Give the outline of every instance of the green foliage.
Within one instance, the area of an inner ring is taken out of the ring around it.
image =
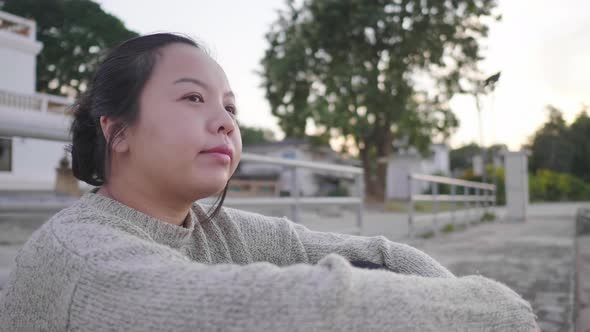
[[[587,113],[587,107],[585,107],[579,114],[569,128],[569,139],[571,144],[574,148],[572,156],[571,171],[572,174],[590,183],[590,118]]]
[[[436,234],[432,231],[429,231],[425,233],[420,235],[421,238],[425,239],[429,239],[434,237],[435,235]]]
[[[481,222],[492,222],[496,219],[496,215],[494,213],[487,211],[482,215],[481,219],[480,217]]]
[[[347,187],[341,184],[338,185],[338,186],[327,194],[327,196],[332,197],[346,197],[351,196]]]
[[[474,143],[470,143],[450,151],[450,165],[452,170],[464,170],[471,169],[472,165],[473,157],[477,155],[481,155],[481,148],[478,144]],[[507,146],[504,144],[495,144],[485,149],[485,163],[488,164],[493,162],[493,158],[497,155],[503,150],[507,150]]]
[[[450,233],[454,231],[455,230],[455,226],[452,224],[447,224],[440,230],[444,233]]]
[[[504,169],[502,168],[495,167],[491,165],[486,165],[486,170],[487,178],[486,182],[496,185],[496,205],[506,205],[505,178]],[[459,178],[469,181],[483,182],[482,176],[477,176],[473,174],[472,170],[466,170]],[[463,187],[457,187],[457,194],[464,194],[464,190]],[[472,188],[469,194],[474,194]]]
[[[53,94],[74,95],[84,90],[92,76],[101,57],[106,50],[129,38],[137,36],[135,32],[128,30],[119,19],[103,11],[100,5],[89,0],[5,0],[2,10],[16,15],[35,20],[37,24],[37,39],[43,43],[43,48],[37,60],[37,90]]]
[[[271,130],[267,129],[251,127],[240,125],[240,129],[242,141],[243,146],[248,146],[258,144],[269,143],[275,141],[274,134]]]
[[[585,201],[590,200],[590,183],[583,180],[572,175],[564,173],[560,173],[545,169],[540,169],[533,175],[529,175],[529,183],[530,197],[531,201]]]
[[[534,135],[531,146],[532,155],[529,159],[529,169],[534,172],[540,169],[550,169],[559,172],[569,172],[571,167],[573,147],[570,144],[568,137],[568,128],[563,117],[562,112],[552,106],[548,106],[549,119]]]
[[[481,18],[490,16],[496,2],[492,0],[472,1],[467,0],[447,1],[435,1],[407,0],[396,2],[350,0],[311,0],[302,2],[288,1],[288,9],[279,13],[279,17],[266,37],[269,45],[262,62],[263,85],[273,113],[278,119],[280,126],[288,137],[304,137],[309,121],[315,124],[319,134],[326,134],[332,137],[343,136],[351,141],[359,152],[366,175],[365,182],[369,194],[383,192],[385,168],[376,162],[391,155],[394,138],[425,151],[433,137],[446,138],[458,125],[458,121],[450,110],[448,102],[453,95],[469,88],[470,77],[476,72],[477,61],[481,59],[478,39],[487,36],[488,28]]]
[[[572,124],[568,126],[563,118],[562,112],[553,106],[548,106],[549,116],[548,120],[533,136],[529,147],[532,153],[529,159],[529,170],[534,173],[543,170],[551,170],[558,173],[568,173],[586,181],[590,181],[590,118],[587,113],[587,107],[584,107]],[[555,194],[547,192],[547,195],[553,199]],[[562,187],[566,181],[564,177],[561,181]],[[544,187],[540,183],[539,188]]]
[[[590,183],[583,180],[570,174],[560,173],[545,169],[542,169],[533,174],[529,174],[529,192],[531,201],[586,201],[590,200]],[[506,202],[505,183],[504,168],[495,168],[489,165],[487,167],[487,175],[492,175],[491,179],[493,184],[497,185],[497,205],[504,205]],[[472,172],[468,171],[463,174],[460,178],[471,181],[481,181],[481,176],[474,176]],[[459,189],[457,193],[462,194],[462,189]]]

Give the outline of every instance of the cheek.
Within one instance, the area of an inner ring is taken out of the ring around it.
[[[236,129],[232,138],[233,142],[237,151],[238,149],[241,153],[242,148],[242,144],[241,133],[238,126]]]
[[[236,170],[241,158],[242,149],[242,145],[241,134],[239,130],[239,128],[238,127],[234,133],[235,134],[232,138],[232,142],[235,150],[234,153],[234,158],[232,168],[232,173]]]
[[[145,121],[140,129],[141,133],[135,143],[139,145],[139,150],[142,151],[143,159],[147,161],[159,163],[163,161],[174,164],[175,160],[179,162],[187,161],[191,161],[199,150],[202,141],[199,134],[204,129],[199,127],[199,122],[194,119],[184,119],[178,116],[174,117],[169,116],[167,117],[161,117],[152,121]]]

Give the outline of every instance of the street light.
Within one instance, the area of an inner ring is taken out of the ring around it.
[[[501,72],[497,72],[497,73],[490,76],[482,81],[478,81],[474,94],[475,99],[476,103],[476,107],[478,112],[479,136],[480,145],[482,162],[482,182],[486,182],[485,155],[485,148],[483,140],[483,135],[482,114],[480,99],[480,94],[487,93],[491,92],[493,97],[493,93],[501,75]]]

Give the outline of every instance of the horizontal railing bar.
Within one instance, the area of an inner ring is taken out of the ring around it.
[[[288,197],[272,198],[259,197],[261,198],[226,198],[223,205],[248,205],[252,206],[273,204],[271,205],[292,205],[296,203],[303,205],[349,205],[360,204],[363,200],[359,197],[302,197],[298,199]],[[66,208],[74,202],[70,202],[0,202],[0,213],[17,212],[48,212],[57,211]],[[214,203],[215,199],[209,198],[198,201],[201,203],[209,204]]]
[[[470,195],[412,195],[411,199],[414,201],[425,201],[432,202],[430,201],[452,202],[477,202],[492,201],[495,199],[494,196]]]
[[[223,205],[249,206],[266,205],[292,205],[296,203],[300,205],[326,205],[330,204],[335,205],[351,205],[360,204],[363,200],[359,197],[302,197],[298,198],[286,197],[261,197],[257,198],[226,198]],[[209,205],[215,201],[212,199],[206,199],[201,201]]]
[[[489,190],[495,190],[496,186],[492,184],[483,183],[458,179],[439,176],[430,175],[422,174],[416,174],[414,173],[409,175],[412,179],[417,180],[432,182],[460,186],[472,188],[484,189]]]
[[[288,166],[292,166],[311,169],[319,170],[323,170],[335,172],[357,174],[363,174],[363,169],[359,167],[349,166],[336,165],[325,163],[313,162],[307,161],[303,161],[273,157],[263,156],[247,153],[243,153],[241,157],[242,161],[258,162],[262,163]]]

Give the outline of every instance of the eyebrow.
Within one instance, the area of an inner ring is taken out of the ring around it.
[[[183,77],[174,81],[174,84],[183,83],[191,83],[200,86],[205,89],[209,89],[209,86],[204,82],[198,79],[194,78]],[[235,94],[231,91],[229,91],[224,93],[224,97],[230,97],[235,98]]]

